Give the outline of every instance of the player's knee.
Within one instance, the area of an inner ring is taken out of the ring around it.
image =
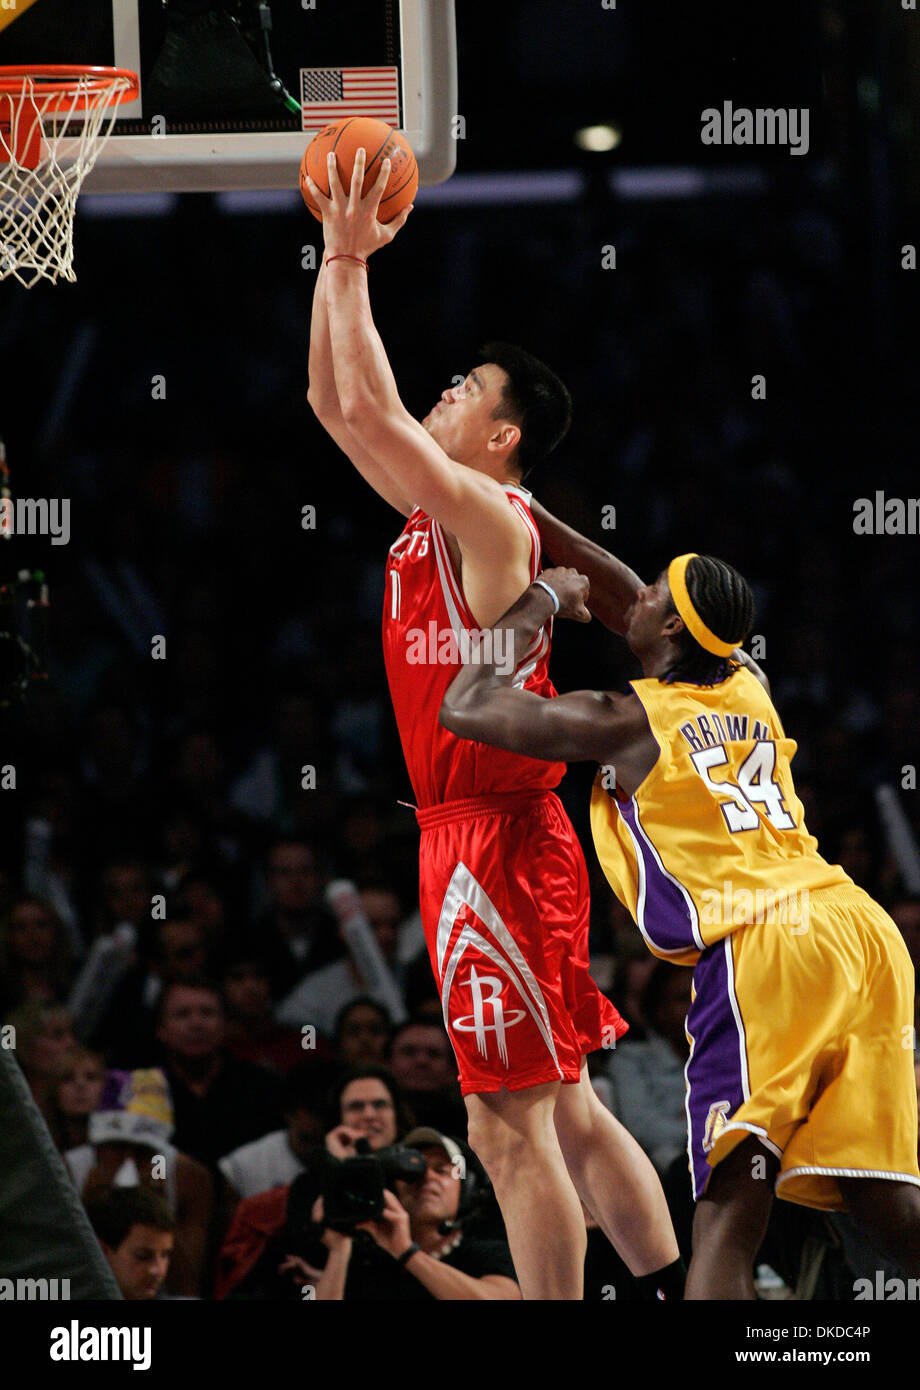
[[[529,1134],[513,1129],[495,1116],[470,1119],[468,1138],[470,1145],[483,1165],[493,1185],[499,1185],[505,1177],[519,1171],[527,1162],[535,1147],[533,1138]]]
[[[721,1248],[724,1252],[741,1251],[752,1259],[763,1240],[773,1196],[763,1204],[750,1200],[750,1193],[735,1191],[729,1196],[723,1192],[719,1196],[707,1194],[698,1203],[694,1217],[692,1237],[694,1252],[702,1246]]]

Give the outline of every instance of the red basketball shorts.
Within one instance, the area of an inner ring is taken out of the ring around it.
[[[445,1024],[455,1052],[463,1094],[522,1089],[553,1081],[578,1082],[583,1056],[620,1038],[628,1026],[590,977],[588,953],[590,894],[582,847],[557,795],[541,791],[516,795],[497,795],[450,802],[417,811],[420,828],[420,905],[428,951],[441,998]]]

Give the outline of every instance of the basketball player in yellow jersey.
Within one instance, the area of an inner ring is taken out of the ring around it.
[[[913,968],[895,923],[842,869],[823,860],[805,826],[789,768],[797,745],[786,736],[758,667],[736,649],[752,629],[753,604],[749,587],[735,569],[711,557],[681,555],[648,587],[597,547],[589,554],[548,537],[550,553],[586,557],[605,592],[591,605],[622,631],[645,672],[627,695],[587,690],[548,700],[513,686],[488,663],[465,665],[448,690],[439,717],[455,734],[542,759],[595,760],[601,765],[592,793],[591,820],[596,849],[607,878],[657,956],[694,967],[693,997],[686,1026],[692,1049],[687,1067],[688,1149],[697,1205],[687,1299],[754,1298],[752,1264],[765,1230],[774,1194],[817,1209],[849,1209],[873,1243],[912,1276],[920,1276],[920,1179],[913,1053]],[[497,624],[525,646],[550,613],[588,621],[589,580],[572,569],[547,569]]]

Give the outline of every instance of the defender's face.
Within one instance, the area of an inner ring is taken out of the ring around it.
[[[646,649],[660,637],[665,623],[671,615],[670,594],[666,571],[662,571],[654,584],[641,587],[627,613],[625,637],[630,648],[636,655]]]
[[[497,364],[484,364],[473,369],[461,384],[445,389],[438,403],[421,422],[423,426],[450,457],[463,462],[481,452],[502,422],[492,416],[499,407],[507,375]]]

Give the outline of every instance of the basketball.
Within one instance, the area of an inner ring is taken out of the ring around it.
[[[345,192],[349,190],[356,151],[363,147],[366,151],[366,168],[362,193],[366,193],[378,177],[382,160],[388,157],[391,161],[390,175],[377,214],[380,223],[387,223],[413,201],[418,187],[418,169],[414,153],[404,136],[382,121],[369,118],[347,118],[330,124],[317,133],[306,149],[301,165],[300,186],[305,203],[313,215],[321,220],[321,214],[310,193],[306,180],[307,173],[324,194],[328,194],[327,158],[331,150],[335,152],[339,177]]]

